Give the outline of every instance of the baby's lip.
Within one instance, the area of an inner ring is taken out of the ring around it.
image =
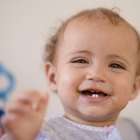
[[[79,93],[82,95],[89,95],[87,94],[91,95],[95,96],[93,95],[97,96],[95,95],[100,96],[98,95],[111,96],[112,94],[112,88],[110,83],[106,82],[102,82],[88,81],[86,80],[82,82],[79,87]]]
[[[99,96],[109,96],[111,95],[107,92],[103,90],[94,88],[87,88],[85,89],[79,90],[80,94],[90,96],[98,95]]]

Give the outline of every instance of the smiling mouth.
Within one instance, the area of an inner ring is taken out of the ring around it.
[[[97,98],[110,96],[108,94],[98,90],[83,90],[79,92],[81,93],[80,94],[84,96],[87,96]]]

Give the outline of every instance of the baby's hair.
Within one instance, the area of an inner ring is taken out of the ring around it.
[[[138,45],[138,66],[137,75],[140,75],[140,36],[137,30],[129,23],[116,12],[115,11],[116,8],[110,9],[112,10],[105,8],[99,8],[95,9],[87,10],[82,11],[75,15],[69,18],[69,19],[62,23],[60,27],[56,30],[55,34],[52,35],[47,42],[45,46],[44,61],[46,62],[48,61],[53,63],[55,60],[56,52],[58,45],[58,43],[64,33],[64,32],[70,22],[71,23],[73,21],[87,22],[88,21],[93,22],[99,20],[108,20],[112,25],[116,25],[123,23],[131,29],[135,34],[137,39]]]

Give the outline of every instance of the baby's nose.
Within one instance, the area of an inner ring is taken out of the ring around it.
[[[89,80],[93,80],[95,82],[105,82],[105,71],[103,67],[94,67],[94,66],[90,68],[87,74],[86,79]]]

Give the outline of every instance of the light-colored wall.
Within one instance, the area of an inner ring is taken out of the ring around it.
[[[138,0],[77,0],[19,0],[0,0],[0,59],[14,74],[16,78],[16,90],[30,89],[34,88],[39,90],[45,92],[47,89],[44,71],[43,69],[42,56],[44,44],[47,37],[51,32],[53,27],[57,27],[60,23],[62,21],[66,18],[70,16],[80,10],[88,8],[92,8],[100,6],[109,7],[109,8],[118,7],[120,10],[120,14],[125,18],[132,24],[140,31],[140,15],[139,17],[140,10],[139,5],[140,7],[140,1]],[[133,119],[140,124],[140,104],[139,99],[140,101],[140,95],[136,100],[130,103],[126,109],[122,112],[121,116],[127,116]],[[50,94],[50,103],[48,109],[48,114],[56,112],[63,112],[60,103],[55,94]]]

